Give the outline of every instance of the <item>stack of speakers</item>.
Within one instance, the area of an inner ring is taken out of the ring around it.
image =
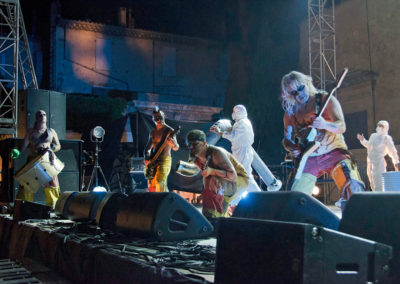
[[[44,110],[47,115],[47,126],[54,129],[57,133],[59,139],[65,139],[66,135],[66,94],[54,91],[39,89],[28,89],[19,91],[18,97],[18,136],[23,137],[28,129],[34,127],[35,115],[38,110]]]
[[[400,206],[400,193],[383,194],[354,194],[348,203],[342,221],[317,199],[299,192],[258,192],[251,193],[239,203],[232,218],[218,218],[216,225],[217,245],[215,279],[215,283],[394,283],[399,283],[400,217],[398,213]],[[213,227],[196,208],[175,193],[134,193],[128,196],[120,193],[104,192],[64,192],[56,205],[56,215],[78,221],[94,221],[104,230],[121,233],[129,236],[153,239],[159,241],[172,241],[188,239],[199,239],[207,237],[213,232]]]
[[[353,195],[347,204],[341,220],[332,213],[330,209],[313,197],[297,192],[259,192],[251,193],[239,203],[232,218],[220,218],[217,223],[217,245],[215,283],[400,283],[400,193],[358,193]]]
[[[36,119],[35,115],[38,110],[44,110],[47,115],[47,127],[55,130],[61,143],[61,150],[55,154],[65,165],[63,171],[58,175],[61,191],[70,190],[80,190],[81,180],[80,171],[81,173],[81,159],[82,145],[83,141],[79,140],[64,140],[66,136],[66,94],[54,91],[39,89],[28,89],[22,90],[18,93],[18,137],[24,137],[28,129],[33,127]],[[20,158],[13,160],[10,157],[11,148],[19,148],[22,144],[23,138],[13,138],[0,141],[0,153],[2,160],[2,182],[0,194],[1,201],[10,202],[14,201],[16,195],[18,190],[18,185],[14,180],[15,173],[25,165],[27,157],[28,151],[23,152]],[[41,203],[45,203],[44,191],[40,190],[35,195],[35,201]]]
[[[62,217],[77,221],[94,221],[104,230],[121,233],[129,236],[149,238],[160,241],[171,241],[189,239],[197,239],[209,236],[213,231],[213,227],[199,211],[180,196],[174,193],[136,193],[129,195],[112,192],[65,192],[61,194],[55,208],[55,213]]]

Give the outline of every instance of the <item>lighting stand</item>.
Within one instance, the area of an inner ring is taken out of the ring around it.
[[[99,171],[105,183],[107,191],[110,191],[110,188],[105,177],[105,176],[99,163],[99,159],[100,145],[99,147],[100,142],[98,141],[94,141],[94,142],[96,146],[94,156],[93,168],[92,173],[90,177],[89,183],[87,189],[88,187],[88,191],[91,191],[93,180],[95,181],[95,187],[99,186],[98,185],[99,177]]]

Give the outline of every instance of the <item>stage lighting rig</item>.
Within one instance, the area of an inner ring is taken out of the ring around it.
[[[105,130],[100,126],[95,126],[91,131],[91,135],[90,135],[92,143],[93,142],[102,142],[104,140]]]
[[[90,137],[91,141],[95,143],[95,151],[93,159],[93,170],[91,175],[90,178],[88,186],[88,190],[92,190],[99,187],[99,182],[98,184],[99,176],[99,172],[103,179],[106,186],[106,190],[110,192],[110,190],[109,186],[102,169],[99,163],[99,152],[101,151],[100,147],[100,143],[104,140],[105,130],[100,126],[96,126],[91,130]],[[93,189],[92,188],[93,184],[94,185]]]

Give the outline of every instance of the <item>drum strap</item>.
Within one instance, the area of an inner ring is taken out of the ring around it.
[[[47,150],[49,154],[49,158],[50,164],[54,166],[54,155],[53,151],[52,151],[49,149]]]
[[[55,156],[52,150],[50,149],[42,149],[44,150],[40,151],[41,152],[37,154],[44,155],[47,151],[49,154],[49,158],[50,164],[54,166],[54,156]]]
[[[46,129],[46,131],[45,131],[38,137],[34,137],[33,140],[33,144],[34,142],[36,146],[37,145],[43,143],[47,141],[51,134],[49,130],[50,129]]]

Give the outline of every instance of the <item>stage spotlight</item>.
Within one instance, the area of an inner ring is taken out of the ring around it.
[[[100,173],[108,190],[110,190],[110,188],[103,172],[99,163],[99,152],[101,151],[100,146],[100,145],[104,138],[105,132],[105,131],[101,126],[97,126],[91,130],[91,136],[90,138],[93,143],[95,143],[95,150],[93,162],[93,170],[87,187],[90,191],[94,183],[94,188],[98,187],[98,185],[99,173]],[[102,192],[103,190],[99,191]]]
[[[92,191],[95,192],[107,192],[107,189],[105,187],[101,186],[95,186]]]
[[[313,190],[312,191],[312,195],[314,196],[318,196],[320,192],[320,188],[318,186],[314,186]]]
[[[92,142],[103,141],[105,133],[105,131],[101,126],[97,126],[91,130],[91,138]]]

